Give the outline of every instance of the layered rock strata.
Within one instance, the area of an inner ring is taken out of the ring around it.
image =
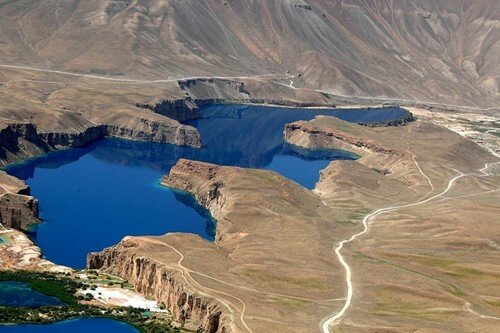
[[[0,133],[0,163],[5,165],[11,163],[16,162],[62,148],[71,148],[80,147],[95,140],[107,137],[114,137],[144,141],[167,143],[171,143],[183,146],[190,146],[197,147],[201,146],[200,135],[194,127],[182,125],[174,126],[164,124],[145,120],[140,125],[132,127],[126,126],[104,125],[93,126],[85,128],[80,131],[38,131],[35,125],[31,123],[5,123],[1,124]]]
[[[208,333],[224,333],[229,332],[228,325],[222,316],[222,308],[220,303],[198,293],[187,285],[179,271],[164,265],[152,258],[140,255],[135,251],[144,245],[134,239],[125,239],[114,248],[105,249],[102,253],[89,255],[87,261],[87,267],[101,269],[118,276],[125,278],[135,289],[146,297],[154,300],[168,308],[175,317],[189,327],[202,330]]]

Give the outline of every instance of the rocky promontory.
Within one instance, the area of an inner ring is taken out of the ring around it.
[[[334,214],[314,193],[272,171],[228,167],[181,159],[164,179],[163,184],[192,193],[201,205],[208,208],[217,222],[217,235],[214,243],[189,234],[170,234],[160,237],[128,237],[115,246],[88,256],[88,268],[101,269],[129,280],[137,289],[155,299],[163,302],[179,318],[209,332],[247,332],[249,327],[256,332],[304,332],[317,325],[324,315],[341,304],[337,299],[343,295],[342,271],[330,251],[332,238],[341,237],[347,231],[338,221],[345,217],[344,213]],[[220,314],[218,327],[208,323],[214,323]]]

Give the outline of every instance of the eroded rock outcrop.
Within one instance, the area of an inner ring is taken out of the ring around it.
[[[146,120],[142,120],[137,126],[132,126],[110,125],[106,126],[106,136],[129,139],[141,141],[147,141],[163,143],[169,143],[182,146],[201,147],[201,140],[198,132],[194,127],[185,125],[171,126],[170,125],[158,122]]]
[[[142,245],[132,238],[126,238],[116,246],[105,250],[99,253],[90,253],[87,259],[87,267],[93,269],[100,269],[126,279],[135,289],[146,297],[155,300],[169,309],[176,318],[191,328],[200,329],[208,333],[227,333],[232,332],[222,313],[223,309],[217,301],[202,295],[190,288],[179,271],[150,257],[146,257],[137,251]]]
[[[24,230],[28,230],[31,224],[38,222],[38,215],[39,211],[38,206],[38,200],[31,196],[29,188],[25,183],[9,175],[2,171],[0,171],[0,222],[4,227]]]
[[[80,147],[92,141],[102,138],[106,135],[107,131],[107,127],[102,125],[85,128],[85,131],[73,133],[69,132],[52,132],[40,133],[39,136],[42,140],[48,144],[51,148],[55,149],[69,147],[73,148],[76,147]]]
[[[38,135],[36,128],[33,124],[27,123],[2,123],[0,126],[0,163],[5,164],[25,159],[35,155],[39,155],[51,150],[50,146]]]
[[[160,102],[151,104],[139,103],[136,104],[137,107],[144,108],[148,109],[172,119],[182,122],[194,119],[198,119],[200,116],[198,112],[198,104],[194,101],[189,98],[184,99],[164,100]]]
[[[285,141],[296,146],[320,148],[333,148],[351,151],[362,156],[372,153],[381,153],[399,156],[404,155],[402,151],[385,147],[374,140],[357,137],[344,131],[333,129],[326,127],[322,127],[320,122],[314,124],[306,121],[300,121],[285,125],[284,133]],[[355,129],[355,126],[344,122],[344,125]],[[321,119],[320,115],[317,119]]]

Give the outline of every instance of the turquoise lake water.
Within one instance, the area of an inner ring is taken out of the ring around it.
[[[15,281],[7,281],[3,282],[0,282],[0,306],[8,306],[31,307],[39,307],[46,306],[63,305],[64,303],[54,297],[48,296],[33,290],[28,283]]]
[[[90,333],[138,333],[139,331],[132,326],[122,322],[110,319],[86,318],[81,318],[77,319],[69,320],[46,325],[24,325],[0,326],[0,332],[11,333]]]
[[[117,243],[126,235],[160,235],[170,232],[185,232],[197,234],[209,240],[213,240],[215,227],[209,213],[198,205],[190,195],[159,186],[159,182],[180,157],[225,165],[274,170],[308,188],[313,188],[319,177],[319,171],[327,166],[330,161],[336,159],[355,159],[355,155],[340,151],[323,151],[305,156],[282,143],[284,124],[299,120],[308,120],[320,114],[336,116],[344,120],[356,122],[384,121],[401,117],[405,112],[398,108],[358,110],[343,110],[276,108],[260,106],[225,105],[209,105],[201,109],[202,118],[188,123],[198,128],[204,148],[196,149],[165,144],[138,142],[115,139],[99,140],[85,147],[55,152],[5,169],[11,174],[25,180],[30,185],[32,194],[40,200],[40,215],[43,220],[30,236],[41,248],[46,258],[56,263],[78,268],[84,268],[86,255]]]

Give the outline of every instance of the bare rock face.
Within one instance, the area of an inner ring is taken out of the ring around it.
[[[0,124],[0,164],[6,164],[9,162],[19,161],[32,156],[44,153],[51,150],[49,145],[39,137],[36,128],[33,124],[25,123],[8,123],[4,124]]]
[[[46,142],[49,146],[53,148],[64,147],[79,147],[85,145],[85,144],[103,137],[106,133],[106,126],[98,125],[100,126],[93,126],[85,129],[84,131],[75,133],[61,132],[56,132],[40,133],[39,135],[42,140]]]
[[[27,230],[31,224],[38,222],[38,200],[30,195],[29,187],[23,182],[1,171],[0,176],[0,223],[5,227],[23,230]]]
[[[165,143],[169,143],[183,146],[200,147],[201,143],[200,136],[198,132],[194,127],[185,125],[173,126],[159,122],[144,120],[135,126],[130,126],[112,125],[106,126],[107,130],[106,132],[107,136],[143,141],[147,141]]]
[[[207,79],[201,78],[195,79],[181,80],[178,82],[179,88],[186,92],[192,99],[209,99],[214,101],[219,100],[231,101],[232,100],[241,101],[248,100],[250,96],[250,92],[246,91],[244,82],[225,79],[211,78]]]
[[[219,303],[212,299],[202,296],[190,289],[179,272],[155,260],[136,253],[137,249],[140,245],[132,238],[127,238],[114,247],[108,248],[99,253],[90,253],[87,259],[87,267],[91,269],[100,269],[112,274],[125,278],[133,285],[135,289],[146,297],[155,300],[169,309],[176,318],[185,323],[187,327],[191,327],[195,329],[200,329],[208,333],[226,333],[231,332],[223,319],[222,310]]]
[[[197,130],[191,126],[182,125],[177,122],[171,123],[146,119],[136,120],[132,119],[125,123],[119,123],[115,125],[99,125],[87,127],[81,130],[60,129],[56,131],[38,131],[35,125],[30,123],[12,123],[0,124],[0,164],[7,164],[24,160],[24,159],[59,149],[80,147],[90,142],[106,137],[115,137],[135,140],[168,143],[184,146],[201,147],[200,135]]]
[[[333,148],[342,149],[354,152],[362,156],[371,153],[380,153],[400,156],[404,154],[401,151],[394,149],[387,148],[373,140],[365,138],[359,138],[341,131],[336,131],[329,128],[323,128],[320,126],[312,126],[310,122],[302,121],[298,121],[285,126],[284,136],[286,141],[297,146],[321,148]]]
[[[198,112],[198,105],[194,102],[189,99],[175,99],[173,100],[163,100],[157,103],[149,104],[137,103],[136,106],[141,108],[145,108],[167,117],[181,122],[194,119],[198,119],[200,116]]]

